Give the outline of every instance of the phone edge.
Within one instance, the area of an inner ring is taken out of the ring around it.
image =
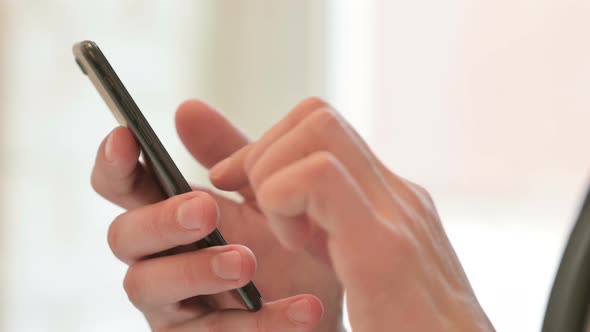
[[[163,191],[168,197],[192,191],[192,189],[177,167],[159,139],[110,64],[96,43],[87,40],[75,44],[73,48],[74,55],[83,73],[87,75],[120,124],[129,128],[137,139],[145,158],[160,171],[155,171]],[[252,281],[245,286],[235,289],[249,311],[258,311],[262,306],[262,296]],[[220,231],[216,229],[202,240],[205,245],[198,243],[198,247],[225,245],[227,244]],[[123,118],[117,116],[117,110]]]

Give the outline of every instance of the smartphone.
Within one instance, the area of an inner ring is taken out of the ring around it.
[[[89,41],[83,41],[74,45],[73,50],[75,59],[83,73],[87,75],[104,100],[119,123],[130,129],[140,146],[144,160],[156,178],[164,194],[168,197],[193,191],[167,152],[136,104],[95,42]],[[258,311],[262,305],[262,297],[254,284],[250,282],[245,286],[235,290],[249,311]],[[217,229],[203,239],[188,246],[182,246],[182,250],[173,250],[181,247],[171,249],[158,255],[167,255],[190,249],[194,250],[214,246],[226,245],[225,240]]]

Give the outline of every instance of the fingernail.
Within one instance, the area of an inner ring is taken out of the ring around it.
[[[112,145],[113,135],[114,133],[112,132],[108,137],[106,142],[105,149],[105,157],[108,162],[112,162],[114,159],[113,160],[112,149]]]
[[[229,157],[225,159],[218,163],[210,169],[210,177],[213,178],[219,177],[226,169],[229,164],[231,157]]]
[[[211,264],[213,272],[218,276],[223,279],[232,281],[239,280],[241,276],[242,266],[242,259],[241,255],[238,251],[232,250],[234,251],[225,252],[213,257]]]
[[[202,207],[200,201],[198,197],[183,201],[178,209],[177,215],[179,224],[186,229],[191,230],[196,230],[200,229],[203,219]]]
[[[289,305],[287,312],[288,317],[294,322],[300,324],[306,324],[310,322],[312,318],[311,307],[309,302],[305,299],[301,299]]]

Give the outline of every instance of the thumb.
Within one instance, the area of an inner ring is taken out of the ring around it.
[[[194,157],[205,167],[209,168],[232,154],[248,143],[247,137],[220,113],[210,106],[198,100],[188,100],[179,105],[176,115],[176,125],[178,133],[183,143]]]
[[[185,146],[193,156],[202,165],[208,169],[220,161],[225,159],[240,149],[248,144],[249,140],[245,135],[218,111],[205,103],[198,100],[187,100],[178,107],[175,120],[178,133],[181,140]],[[237,191],[247,200],[251,200],[253,195],[248,185]]]

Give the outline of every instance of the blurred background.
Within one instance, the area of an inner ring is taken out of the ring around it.
[[[425,186],[432,193],[447,230],[484,309],[499,331],[538,331],[557,264],[590,179],[590,43],[590,3],[585,0],[501,0],[497,1],[373,0],[327,0],[73,1],[0,0],[0,331],[148,331],[142,316],[129,304],[121,286],[126,267],[112,256],[105,239],[109,222],[121,211],[92,192],[89,179],[98,143],[116,124],[107,108],[73,61],[71,46],[78,41],[91,38],[100,45],[184,173],[192,181],[203,184],[206,172],[193,161],[176,136],[172,117],[176,107],[184,99],[195,96],[217,106],[256,139],[301,99],[311,95],[323,96],[342,112],[395,172]]]

